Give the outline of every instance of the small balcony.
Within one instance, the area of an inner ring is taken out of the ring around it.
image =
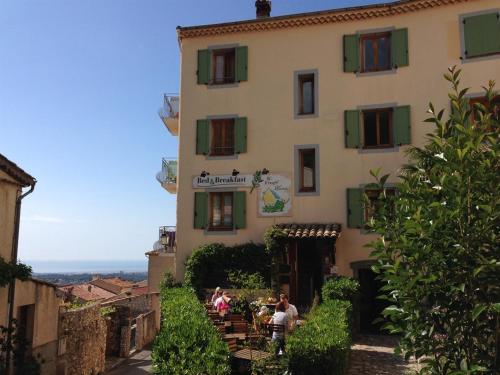
[[[172,159],[162,158],[162,170],[156,174],[156,178],[160,183],[165,190],[172,194],[177,194],[177,159]]]
[[[178,95],[174,94],[164,94],[164,102],[158,113],[164,124],[170,133],[175,136],[178,136],[179,124],[179,109],[180,99]]]
[[[159,240],[155,242],[154,246],[154,250],[165,253],[175,253],[176,243],[176,226],[160,226],[159,229]]]

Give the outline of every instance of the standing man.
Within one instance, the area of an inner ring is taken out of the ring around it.
[[[294,327],[298,318],[299,318],[297,309],[294,305],[289,303],[288,295],[284,294],[280,294],[280,301],[281,303],[282,301],[285,306],[285,313],[287,314],[288,320],[289,329],[292,330]]]

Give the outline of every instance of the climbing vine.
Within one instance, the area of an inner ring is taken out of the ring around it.
[[[271,263],[271,288],[277,293],[279,293],[279,279],[278,281],[279,273],[279,267],[280,255],[284,245],[284,242],[287,236],[282,230],[274,226],[272,226],[265,231],[264,237],[264,241],[266,250],[270,255],[272,260]]]
[[[14,278],[24,281],[28,280],[31,275],[32,269],[30,266],[21,263],[13,262],[9,262],[5,261],[1,256],[0,259],[0,288],[8,285],[10,281]]]

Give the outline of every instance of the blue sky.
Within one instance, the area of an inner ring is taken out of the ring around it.
[[[0,152],[19,165],[39,180],[34,193],[24,200],[19,249],[21,259],[142,259],[157,238],[159,225],[175,225],[175,197],[162,189],[154,177],[161,168],[161,156],[177,156],[177,139],[167,132],[157,115],[164,92],[179,92],[179,52],[175,29],[177,25],[186,26],[254,18],[254,0],[84,0],[1,0],[0,8]],[[273,15],[277,15],[367,4],[375,1],[273,0]]]

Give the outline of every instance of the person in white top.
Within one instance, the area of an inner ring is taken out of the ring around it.
[[[285,294],[280,294],[280,301],[281,303],[282,301],[285,306],[285,313],[287,314],[288,320],[289,329],[292,330],[294,327],[298,318],[299,318],[297,309],[294,305],[289,303],[288,296]]]
[[[283,302],[279,302],[276,306],[275,313],[271,319],[270,323],[278,326],[282,326],[282,329],[273,329],[272,337],[272,341],[276,343],[276,349],[275,355],[283,354],[285,350],[285,333],[287,329],[288,323],[288,317],[285,311],[285,307]]]

